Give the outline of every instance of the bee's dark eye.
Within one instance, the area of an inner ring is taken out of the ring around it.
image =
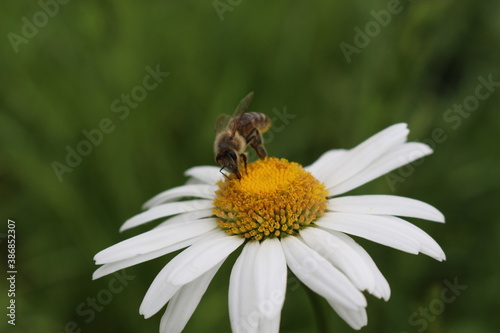
[[[233,150],[229,150],[227,153],[229,157],[235,161],[237,160],[237,158],[235,152]]]

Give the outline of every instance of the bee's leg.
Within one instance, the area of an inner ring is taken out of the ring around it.
[[[250,145],[256,152],[261,159],[263,159],[267,157],[267,153],[264,147],[263,146],[263,142],[261,134],[258,130],[254,128],[249,134],[247,137],[247,141]]]
[[[256,128],[253,128],[248,134],[245,138],[246,142],[249,143],[255,138],[255,134],[259,132],[258,131]]]
[[[258,145],[260,146],[253,147],[261,159],[265,159],[267,157],[267,153],[265,149],[262,145]]]
[[[244,153],[240,154],[240,156],[243,161],[245,172],[247,171],[247,164],[248,158],[246,154],[247,153]]]

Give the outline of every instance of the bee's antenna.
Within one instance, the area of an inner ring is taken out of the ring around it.
[[[229,180],[231,180],[230,177],[227,176],[223,171],[223,169],[226,167],[222,167],[219,171],[223,176]]]

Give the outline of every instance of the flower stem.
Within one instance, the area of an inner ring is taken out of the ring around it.
[[[304,284],[304,287],[307,293],[311,303],[317,324],[317,333],[329,333],[327,319],[325,308],[322,303],[322,300],[320,296],[306,286]]]

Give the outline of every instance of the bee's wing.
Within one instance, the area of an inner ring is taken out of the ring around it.
[[[254,93],[253,91],[249,93],[240,101],[240,102],[233,114],[232,121],[231,119],[231,124],[232,128],[230,128],[231,132],[231,136],[234,136],[236,132],[239,123],[242,116],[247,110],[248,109],[253,97]]]
[[[216,118],[215,125],[215,133],[217,134],[227,129],[227,127],[232,117],[226,114],[221,114]]]

